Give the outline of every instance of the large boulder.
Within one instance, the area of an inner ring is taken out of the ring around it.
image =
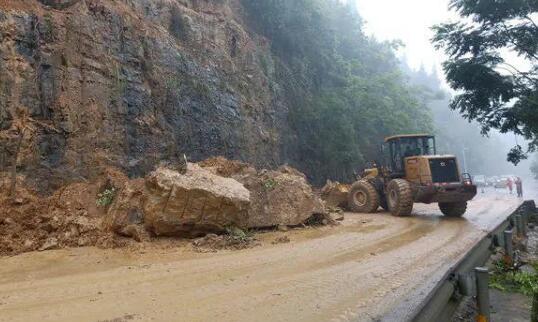
[[[187,172],[183,175],[175,171],[165,168],[159,168],[147,176],[145,182],[146,192],[142,201],[145,226],[156,235],[167,236],[195,236],[202,235],[208,232],[220,232],[225,231],[227,227],[232,227],[246,228],[248,224],[248,210],[250,202],[250,193],[242,184],[233,179],[218,176],[194,164],[188,164]]]
[[[124,183],[122,187],[117,190],[114,200],[108,209],[107,216],[105,222],[105,227],[114,232],[122,236],[131,237],[137,241],[141,241],[147,239],[146,232],[144,228],[144,215],[141,206],[141,201],[144,194],[144,179],[136,179]]]
[[[233,178],[242,183],[250,192],[250,207],[248,211],[248,228],[255,228],[269,227],[283,225],[293,226],[302,224],[314,214],[320,214],[325,213],[324,204],[313,192],[311,187],[308,183],[304,174],[289,166],[283,166],[275,171],[262,170],[258,171],[247,164],[236,161],[232,161],[219,157],[209,159],[199,164],[216,174]]]
[[[311,187],[303,176],[294,173],[286,172],[287,168],[282,170],[272,171],[263,170],[256,173],[248,173],[243,175],[235,176],[238,181],[242,182],[251,193],[251,206],[249,210],[248,222],[248,226],[252,228],[259,227],[268,227],[282,225],[295,226],[303,223],[314,214],[325,212],[322,201],[314,194]]]

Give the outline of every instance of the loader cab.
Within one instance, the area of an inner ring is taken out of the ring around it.
[[[385,165],[388,169],[392,177],[404,177],[405,175],[404,162],[405,158],[415,156],[432,155],[436,155],[436,144],[434,136],[425,134],[418,134],[414,135],[399,135],[386,138],[383,149],[384,153]]]

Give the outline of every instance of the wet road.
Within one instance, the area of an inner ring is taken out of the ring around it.
[[[149,248],[144,251],[80,249],[32,253],[0,259],[0,321],[126,321],[130,320],[189,321],[370,321],[381,317],[408,302],[410,307],[432,287],[448,268],[452,265],[490,229],[498,224],[522,202],[504,192],[482,194],[471,202],[468,213],[461,219],[443,218],[435,206],[417,206],[414,217],[396,218],[386,214],[348,214],[343,224],[337,227],[326,227],[260,234],[262,246],[248,250],[210,254],[198,254],[185,247],[168,249]],[[270,242],[282,235],[289,236],[291,243],[274,245]],[[406,312],[401,312],[401,319],[405,318]]]

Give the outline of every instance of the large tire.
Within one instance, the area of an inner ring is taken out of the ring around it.
[[[379,195],[374,186],[370,183],[366,181],[358,181],[353,184],[350,190],[348,197],[348,206],[352,212],[367,213],[372,213],[378,210],[379,204]]]
[[[456,202],[454,203],[439,203],[439,208],[444,215],[448,217],[460,217],[464,215],[467,209],[467,202]]]
[[[414,201],[411,186],[407,180],[401,179],[395,179],[390,181],[387,187],[387,195],[386,195],[389,211],[395,216],[407,216],[411,215],[412,210]]]

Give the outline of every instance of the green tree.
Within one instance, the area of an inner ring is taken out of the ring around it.
[[[362,20],[353,2],[343,3],[338,0],[242,0],[253,27],[270,40],[275,61],[277,81],[289,105],[289,121],[293,134],[288,145],[297,147],[289,159],[294,164],[306,172],[315,183],[322,184],[327,178],[346,181],[353,179],[353,174],[363,166],[365,161],[377,159],[379,146],[385,136],[401,133],[431,130],[431,117],[428,109],[419,98],[419,91],[409,86],[400,69],[400,63],[395,54],[398,43],[380,42],[364,34],[362,30]]]
[[[526,157],[527,152],[536,150],[538,146],[538,94],[537,89],[538,79],[536,62],[538,58],[538,27],[532,16],[538,11],[538,0],[451,0],[450,7],[458,12],[461,17],[461,22],[440,24],[434,27],[435,34],[433,41],[436,47],[444,49],[450,59],[444,63],[444,68],[449,85],[459,93],[451,102],[451,108],[457,110],[469,120],[476,120],[481,124],[483,133],[487,133],[491,128],[499,129],[502,133],[511,132],[521,135],[531,141],[526,150],[518,145],[508,154],[508,160],[516,164]],[[529,68],[524,69],[507,60],[503,53],[508,51],[515,53],[529,64]]]

